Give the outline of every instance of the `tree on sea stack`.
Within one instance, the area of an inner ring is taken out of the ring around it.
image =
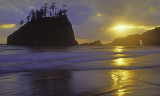
[[[21,27],[24,23],[24,21],[22,19],[19,24]]]
[[[56,6],[55,3],[52,3],[50,7],[51,11],[50,12],[50,17],[54,17],[56,14],[55,15],[56,11],[55,13]]]
[[[56,7],[55,3],[52,3],[49,7],[47,3],[45,3],[45,4],[41,6],[41,8],[36,10],[36,11],[32,9],[29,13],[29,14],[26,18],[28,23],[29,22],[30,22],[36,19],[41,19],[39,18],[43,19],[41,18],[46,18],[48,13],[49,13],[48,19],[49,18],[57,18],[57,17],[66,15],[67,17],[67,14],[68,10],[64,9],[68,6],[65,4],[63,4],[63,9],[60,9],[58,13],[56,13]]]
[[[49,5],[46,2],[40,9],[34,10],[33,9],[28,13],[30,14],[26,17],[27,21],[25,25],[23,20],[23,24],[21,19],[20,25],[23,25],[19,29],[8,36],[7,40],[7,44],[11,45],[28,46],[73,46],[78,45],[77,41],[75,39],[73,30],[72,25],[67,16],[67,11],[69,11],[65,9],[65,7],[56,12],[56,7],[55,3],[52,3],[51,6],[47,6]]]

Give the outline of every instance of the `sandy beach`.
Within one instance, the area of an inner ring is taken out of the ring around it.
[[[159,96],[160,84],[159,77],[160,79],[159,71],[160,69],[144,69],[140,70],[101,70],[95,71],[97,70],[91,71],[53,71],[31,72],[27,72],[13,73],[1,74],[0,77],[0,95],[3,96],[56,96]]]
[[[33,50],[33,49],[26,47],[19,47],[3,45],[0,49],[4,49],[0,53],[0,95],[3,96],[159,96],[160,94],[159,89],[160,91],[160,68],[159,61],[160,51],[159,47],[124,47],[120,46],[114,47],[101,46],[97,47],[81,47],[59,48],[55,49],[49,48],[43,49],[39,48]]]

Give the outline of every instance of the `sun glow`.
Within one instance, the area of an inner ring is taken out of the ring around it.
[[[103,15],[101,13],[97,13],[96,16],[99,17]]]
[[[118,26],[114,26],[112,29],[117,31],[120,32],[125,31],[129,29],[136,28],[134,26],[128,25],[116,25]]]
[[[150,30],[155,28],[155,26],[142,26],[144,25],[137,26],[133,25],[135,26],[131,25],[123,24],[119,24],[114,26],[110,29],[113,31],[120,32],[126,32],[130,30],[137,29],[146,30]]]

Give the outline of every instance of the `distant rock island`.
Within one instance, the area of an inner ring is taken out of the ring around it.
[[[146,32],[141,35],[141,38],[143,45],[148,46],[160,46],[160,27],[156,27],[155,29],[151,30],[150,30]]]
[[[66,7],[64,4],[63,9],[58,10],[58,13],[56,13],[56,8],[55,3],[51,4],[51,6],[48,6],[47,3],[41,7],[42,8],[38,10],[38,8],[36,11],[32,10],[31,11],[29,15],[28,17],[27,15],[27,22],[25,25],[23,20],[20,21],[21,26],[19,29],[7,37],[7,44],[10,45],[29,46],[73,46],[78,45],[77,41],[75,39],[73,30],[72,25],[67,16],[67,11],[69,11],[64,8]],[[46,10],[49,9],[50,9],[50,11]]]
[[[141,45],[140,42],[140,35],[138,34],[134,34],[136,35],[130,35],[126,37],[118,38],[114,39],[110,45],[115,46],[140,46]]]
[[[102,46],[103,45],[100,40],[95,41],[90,43],[79,44],[82,46]]]
[[[130,35],[126,37],[118,38],[114,39],[109,45],[114,46],[142,46],[140,45],[147,46],[160,46],[160,36],[159,38],[160,34],[160,27],[156,27],[155,29],[151,30],[148,31],[143,33],[144,34],[139,35],[139,34]]]

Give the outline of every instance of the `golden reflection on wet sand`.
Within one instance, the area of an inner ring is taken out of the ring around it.
[[[114,70],[112,71],[111,72],[111,78],[113,81],[113,89],[117,89],[116,90],[115,92],[116,96],[125,96],[125,93],[129,93],[127,91],[127,85],[131,85],[132,83],[130,79],[132,75],[132,74],[130,71],[126,70]]]
[[[116,91],[114,92],[116,96],[126,96],[126,93],[130,92],[128,91],[128,87],[126,86],[131,85],[132,85],[132,81],[131,76],[132,78],[133,74],[130,70],[112,70],[111,73],[111,79],[113,83],[113,89],[116,89]],[[127,55],[125,54],[121,54],[120,53],[125,51],[124,48],[124,46],[116,46],[114,50],[112,51],[119,53],[119,54],[117,54],[114,56],[119,58],[112,60],[112,62],[113,66],[118,67],[123,67],[127,66],[126,67],[130,66],[133,61],[134,58],[122,58]]]

